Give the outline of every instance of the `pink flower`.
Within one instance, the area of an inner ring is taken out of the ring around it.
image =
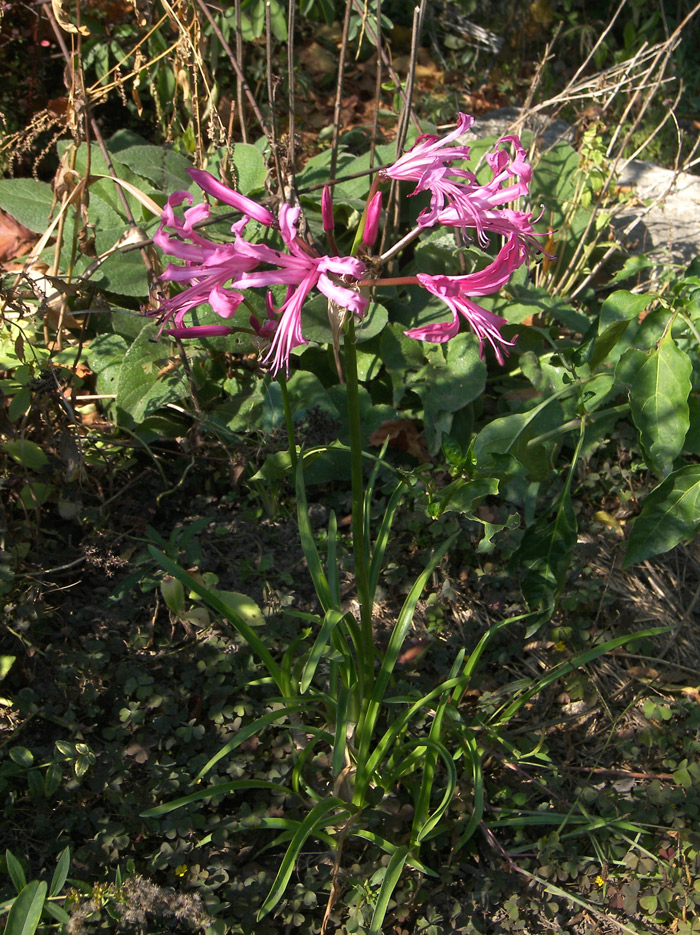
[[[423,288],[443,300],[453,313],[451,320],[428,325],[405,332],[411,338],[437,343],[442,343],[454,337],[459,332],[460,316],[464,318],[479,339],[482,357],[485,340],[490,343],[500,364],[508,354],[507,347],[514,346],[514,341],[506,341],[499,332],[507,320],[488,311],[472,300],[469,296],[482,296],[497,292],[508,280],[513,271],[519,267],[526,257],[526,250],[514,234],[501,250],[495,260],[483,270],[463,276],[454,276],[418,274],[417,279]]]
[[[434,135],[426,134],[419,137],[411,150],[403,154],[390,168],[381,171],[388,177],[397,180],[418,182],[415,193],[430,187],[427,183],[434,173],[456,159],[469,159],[470,148],[466,145],[454,146],[447,145],[467,131],[474,122],[474,117],[459,112],[457,128],[442,139]],[[471,174],[458,169],[458,174],[473,178]]]
[[[510,237],[515,232],[531,251],[540,249],[532,239],[536,235],[532,227],[532,214],[502,207],[522,197],[528,196],[532,170],[527,160],[526,152],[517,136],[504,136],[498,142],[497,147],[485,157],[494,177],[485,185],[479,185],[473,173],[463,168],[454,168],[449,164],[456,159],[469,159],[469,146],[447,146],[473,125],[473,118],[460,112],[457,128],[441,140],[434,136],[422,137],[412,149],[397,160],[384,174],[390,178],[417,182],[413,195],[426,190],[431,192],[431,204],[418,218],[419,227],[428,227],[438,224],[476,229],[479,242],[485,246],[488,242],[486,231]],[[510,144],[513,150],[512,156],[501,144]]]
[[[265,261],[279,268],[245,273],[232,284],[238,289],[287,284],[287,294],[279,309],[272,309],[279,317],[270,348],[264,360],[275,375],[283,366],[288,373],[290,354],[293,348],[307,343],[302,333],[301,320],[302,306],[314,286],[336,305],[362,318],[369,302],[352,283],[362,278],[366,271],[365,263],[354,257],[319,256],[298,238],[297,227],[300,208],[282,204],[279,215],[280,232],[288,252],[269,251],[272,255]],[[337,280],[347,283],[342,286]]]
[[[183,219],[178,218],[173,209],[185,201],[191,205],[193,200],[190,193],[179,191],[169,197],[161,218],[161,225],[154,237],[154,243],[167,254],[185,261],[183,266],[168,264],[161,278],[168,281],[190,283],[189,288],[162,303],[158,311],[162,322],[173,320],[178,328],[183,326],[183,317],[195,307],[208,302],[216,313],[225,318],[232,317],[243,298],[240,293],[227,288],[225,284],[246,271],[255,268],[260,262],[259,256],[245,248],[241,233],[247,222],[247,217],[233,225],[234,241],[228,244],[220,244],[202,237],[193,226],[209,216],[209,207],[203,204],[185,210]],[[166,232],[168,228],[174,232],[175,237]]]

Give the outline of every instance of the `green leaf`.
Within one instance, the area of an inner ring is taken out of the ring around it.
[[[267,173],[267,166],[263,156],[256,147],[250,144],[238,142],[234,145],[232,158],[236,177],[236,188],[241,194],[245,195],[264,190]]]
[[[4,679],[8,674],[15,662],[17,657],[10,655],[0,655],[0,681]]]
[[[19,746],[12,747],[9,752],[10,758],[19,765],[25,768],[29,768],[34,762],[34,755],[27,747],[17,745]]]
[[[398,883],[409,855],[409,848],[403,844],[393,853],[387,866],[377,899],[367,935],[381,935],[384,920],[391,896]]]
[[[521,585],[523,594],[530,609],[550,613],[553,609],[556,598],[564,587],[577,537],[577,522],[569,490],[568,484],[549,513],[538,520],[527,528],[520,545],[514,556],[514,561],[527,569]]]
[[[66,881],[70,867],[71,861],[70,847],[66,847],[59,856],[56,868],[49,887],[49,896],[55,896],[59,894]]]
[[[43,881],[32,881],[24,887],[12,905],[9,913],[5,930],[5,935],[32,935],[36,931],[40,921],[47,893],[47,884]]]
[[[297,829],[280,865],[277,875],[267,896],[257,915],[258,921],[271,911],[281,898],[292,874],[299,854],[307,838],[314,833],[316,828],[328,823],[324,821],[329,811],[338,809],[347,814],[349,810],[347,804],[341,799],[335,796],[330,796],[315,805]]]
[[[44,911],[51,916],[58,922],[63,925],[65,925],[70,922],[70,916],[63,907],[52,902],[46,901],[44,905]]]
[[[691,539],[696,534],[700,520],[700,465],[692,463],[672,473],[645,498],[640,515],[635,520],[629,539],[623,567],[628,567],[653,556],[667,551],[683,541]]]
[[[644,311],[649,301],[647,296],[630,293],[623,290],[619,290],[607,298],[602,307],[598,324],[598,332],[591,357],[590,364],[592,371],[601,363],[607,362],[613,349],[618,343],[626,331],[630,323]],[[615,358],[620,355],[616,353]]]
[[[217,593],[193,577],[173,562],[163,553],[149,545],[149,552],[165,571],[177,578],[191,591],[193,591],[215,610],[228,620],[246,641],[252,650],[256,653],[279,688],[283,691],[284,687],[279,667],[273,658],[263,640],[256,634],[254,629],[223,600],[219,597]]]
[[[53,203],[53,195],[51,185],[32,179],[0,179],[0,207],[20,223],[30,230],[36,233],[43,233],[48,225]]]
[[[5,853],[7,869],[16,891],[20,893],[26,885],[26,877],[24,871],[20,862],[8,848]]]
[[[134,145],[118,151],[118,158],[120,162],[126,165],[136,174],[154,183],[156,190],[163,193],[167,193],[176,190],[187,190],[193,185],[192,180],[186,170],[192,167],[192,162],[179,153],[162,145]]]
[[[266,621],[259,607],[250,597],[243,593],[239,592],[216,590],[217,596],[239,617],[251,626],[257,627],[261,627],[265,626]]]
[[[644,364],[637,373],[630,390],[630,408],[634,423],[639,431],[641,443],[650,466],[663,477],[672,470],[674,459],[680,454],[689,426],[688,397],[690,393],[692,365],[687,355],[677,347],[669,332],[656,349],[652,351]]]
[[[442,432],[440,428],[441,414],[456,412],[482,394],[486,381],[487,368],[479,353],[478,339],[472,333],[462,332],[449,342],[445,351],[442,345],[432,345],[424,350],[429,362],[417,373],[408,378],[407,383],[422,399],[424,407],[424,421],[431,451],[437,451],[441,444]]]
[[[4,442],[1,447],[18,463],[23,467],[27,468],[34,471],[39,471],[49,463],[48,457],[44,453],[39,445],[24,438]]]
[[[266,780],[235,780],[223,783],[219,783],[178,798],[172,801],[152,808],[140,813],[140,817],[149,818],[156,818],[198,801],[205,801],[214,797],[226,795],[233,792],[254,789],[264,789],[287,793],[291,791],[288,786]]]
[[[540,434],[557,427],[563,423],[562,412],[557,397],[560,393],[547,398],[538,405],[524,412],[514,413],[494,419],[479,432],[475,440],[473,450],[478,466],[482,470],[497,466],[500,455],[511,455],[525,468],[532,479],[543,479],[551,473],[550,459],[543,444],[531,444]]]
[[[150,322],[145,324],[139,335],[128,350],[120,368],[117,390],[117,405],[123,416],[127,414],[137,423],[141,422],[147,415],[164,405],[188,395],[185,375],[182,366],[164,376],[159,375],[169,365],[171,345],[169,341],[155,341],[158,329],[156,325]]]
[[[317,636],[303,670],[299,688],[300,693],[304,694],[308,690],[320,660],[333,631],[344,616],[343,612],[335,609],[329,609],[325,615],[323,624]]]

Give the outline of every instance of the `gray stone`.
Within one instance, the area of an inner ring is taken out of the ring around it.
[[[613,225],[624,247],[631,252],[649,254],[655,261],[685,266],[700,254],[700,177],[689,173],[678,173],[641,160],[631,160],[620,173],[616,184],[633,188],[637,200],[623,207],[613,220]],[[538,114],[525,116],[518,107],[499,109],[477,119],[465,139],[494,135],[499,136],[514,131],[531,130],[538,137],[537,144],[540,151],[545,151],[562,139],[573,146],[575,137],[574,128],[562,120],[550,120]]]

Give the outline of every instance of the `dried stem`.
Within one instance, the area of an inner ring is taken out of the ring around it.
[[[264,119],[256,100],[245,78],[237,58],[224,37],[218,25],[209,10],[204,0],[193,0],[207,19],[228,57],[249,102],[264,135],[269,137],[270,133]]]
[[[337,166],[343,85],[345,64],[347,52],[350,17],[354,0],[346,0],[346,5],[341,42],[334,112],[334,119],[331,152],[330,175],[331,180],[335,177]]]

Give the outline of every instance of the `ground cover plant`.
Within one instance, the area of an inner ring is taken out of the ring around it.
[[[696,608],[700,575],[692,542],[698,519],[698,262],[682,270],[625,254],[610,224],[631,202],[614,184],[618,166],[683,112],[683,88],[658,124],[651,118],[674,63],[694,75],[678,44],[695,22],[691,8],[642,21],[637,5],[622,3],[553,90],[550,44],[527,81],[525,111],[555,113],[590,95],[599,111],[577,137],[544,143],[537,123],[488,137],[466,110],[480,95],[437,95],[434,74],[496,50],[494,33],[471,22],[472,9],[446,4],[442,20],[424,4],[406,24],[397,8],[350,2],[345,7],[241,3],[222,13],[202,3],[126,8],[43,6],[32,37],[68,63],[64,104],[48,103],[26,126],[8,124],[7,168],[31,156],[33,170],[0,180],[4,255],[2,356],[3,424],[2,679],[3,904],[6,932],[387,932],[694,931],[698,929],[698,716]],[[553,41],[546,15],[530,11],[519,25]],[[674,159],[691,169],[695,152],[680,138]],[[446,21],[477,45],[439,39]],[[569,34],[588,36],[572,4]],[[618,113],[621,136],[603,125]]]

